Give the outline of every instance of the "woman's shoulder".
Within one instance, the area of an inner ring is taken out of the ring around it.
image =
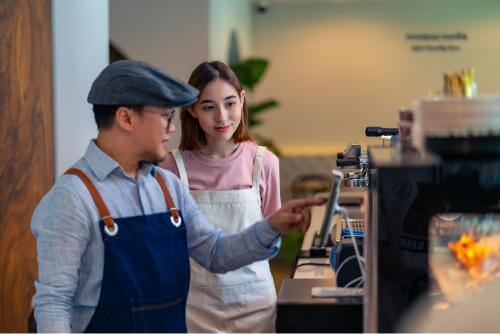
[[[266,149],[264,153],[263,165],[263,169],[266,170],[275,170],[279,169],[279,159],[273,152],[268,149]]]
[[[279,168],[279,158],[271,151],[265,147],[264,146],[265,149],[263,155],[263,166],[264,170],[274,169],[275,168]],[[251,159],[255,159],[257,152],[257,151],[260,146],[256,143],[252,141],[243,142],[245,143],[245,151],[247,151],[247,154],[253,158]]]
[[[264,160],[270,161],[270,162],[278,164],[279,162],[279,158],[270,150],[266,148],[266,150],[264,152]]]

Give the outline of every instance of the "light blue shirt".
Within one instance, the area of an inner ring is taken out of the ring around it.
[[[85,330],[91,319],[99,300],[104,261],[104,245],[98,223],[101,218],[88,190],[78,177],[71,175],[62,175],[36,208],[32,220],[32,230],[37,240],[38,262],[39,277],[35,283],[36,291],[33,302],[39,332],[81,332]],[[258,260],[269,258],[277,253],[279,246],[279,234],[273,231],[265,220],[258,222],[239,234],[228,235],[217,229],[203,215],[191,197],[188,190],[174,174],[148,163],[143,163],[135,179],[127,176],[119,164],[101,150],[91,141],[84,156],[73,167],[82,170],[92,181],[103,198],[112,216],[116,218],[165,212],[167,209],[162,191],[154,176],[156,172],[161,172],[171,193],[175,206],[181,210],[186,224],[188,245],[190,256],[209,270],[220,273],[230,271]]]

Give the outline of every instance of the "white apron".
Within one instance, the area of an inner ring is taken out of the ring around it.
[[[209,272],[190,258],[191,270],[191,277],[186,316],[187,320],[187,327],[189,332],[275,332],[276,310],[276,292],[268,261],[260,261],[222,275]],[[227,232],[233,233],[241,231],[256,222],[262,219],[260,190],[259,186],[265,147],[258,146],[254,165],[251,189],[214,191],[206,190],[191,190],[191,194],[204,214],[218,227]],[[180,151],[174,149],[173,154],[178,168],[181,181],[189,187],[186,169]]]

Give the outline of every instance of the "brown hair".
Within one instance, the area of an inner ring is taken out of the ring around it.
[[[112,125],[116,116],[116,111],[123,105],[98,105],[94,104],[93,109],[95,121],[97,125],[98,130],[103,130],[111,128]],[[122,106],[131,109],[135,112],[142,114],[143,105],[124,105]]]
[[[198,89],[201,93],[208,84],[218,79],[222,79],[234,87],[240,96],[243,89],[242,88],[240,82],[229,66],[219,61],[205,62],[200,64],[195,68],[190,77],[188,83]],[[181,126],[182,130],[179,148],[182,150],[199,150],[206,145],[206,141],[205,134],[197,119],[193,117],[185,106],[181,112]],[[248,130],[248,114],[245,101],[243,104],[241,121],[233,136],[233,140],[237,143],[245,141],[252,140]]]

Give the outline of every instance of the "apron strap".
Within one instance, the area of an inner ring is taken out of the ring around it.
[[[164,196],[167,206],[168,210],[175,221],[178,222],[179,220],[179,209],[175,207],[174,203],[167,186],[159,170],[156,170],[156,174],[155,177],[160,186]]]
[[[264,154],[266,147],[262,146],[258,146],[254,163],[253,175],[252,180],[252,188],[256,189],[259,194],[260,192],[259,188],[260,186],[260,178],[262,173],[262,169]]]
[[[184,162],[180,150],[176,149],[171,150],[171,152],[173,156],[178,169],[180,178],[183,184],[185,184],[189,189],[189,182]]]
[[[112,231],[116,225],[114,220],[111,216],[109,211],[98,191],[92,182],[84,172],[78,169],[74,168],[70,168],[63,174],[68,174],[78,176],[83,182],[89,191],[91,195],[105,225],[108,229]]]

